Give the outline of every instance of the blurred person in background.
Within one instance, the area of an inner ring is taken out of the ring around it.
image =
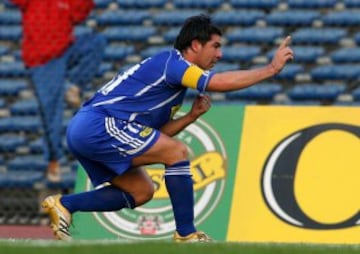
[[[150,177],[142,166],[159,163],[164,165],[164,179],[172,206],[176,228],[173,237],[176,242],[209,242],[212,238],[197,229],[194,223],[194,192],[188,150],[185,144],[173,137],[195,121],[210,109],[211,103],[210,96],[205,94],[208,91],[223,92],[243,89],[278,74],[289,59],[293,59],[293,50],[289,47],[290,37],[284,39],[268,65],[256,69],[216,72],[211,70],[222,57],[222,31],[212,23],[210,17],[201,14],[187,19],[180,31],[172,50],[164,51],[146,59],[124,72],[117,75],[96,92],[92,98],[85,102],[69,124],[67,132],[68,147],[86,171],[94,187],[93,190],[73,194],[48,196],[42,203],[45,212],[49,214],[52,228],[57,239],[71,240],[69,229],[73,213],[80,211],[85,212],[95,212],[116,211],[126,208],[133,209],[151,200],[154,194],[154,186]],[[196,89],[200,94],[194,101],[190,110],[183,116],[177,118],[173,116],[181,106],[187,89]]]
[[[57,181],[61,180],[61,174],[59,160],[63,157],[62,144],[62,124],[65,105],[64,97],[71,107],[77,108],[81,104],[81,89],[92,80],[102,60],[103,51],[106,43],[104,37],[94,33],[83,34],[77,37],[74,34],[74,26],[85,21],[94,7],[93,0],[10,0],[21,10],[23,31],[22,46],[22,58],[25,65],[30,71],[32,83],[39,105],[44,133],[44,155],[48,164],[46,175],[49,181]],[[71,85],[67,86],[67,80]]]

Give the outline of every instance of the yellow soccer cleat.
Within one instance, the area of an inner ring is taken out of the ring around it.
[[[61,195],[56,195],[52,196],[49,196],[43,201],[41,205],[43,209],[44,212],[49,215],[50,219],[50,225],[53,231],[55,238],[59,240],[71,240],[72,238],[70,234],[69,229],[71,221],[71,215],[66,208],[62,205],[60,201]]]
[[[207,235],[203,232],[202,231],[198,231],[185,236],[181,236],[176,232],[174,233],[173,240],[176,242],[190,242],[188,243],[195,242],[213,242],[213,240]]]

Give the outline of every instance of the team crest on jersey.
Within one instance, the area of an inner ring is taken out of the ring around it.
[[[227,154],[223,143],[220,137],[217,133],[209,124],[199,118],[197,121],[189,126],[176,137],[187,145],[191,161],[191,172],[194,183],[195,211],[195,224],[199,226],[211,215],[219,202],[224,190],[227,171]],[[94,213],[96,220],[107,230],[122,239],[140,240],[149,239],[167,239],[171,238],[175,230],[175,224],[171,204],[166,188],[164,178],[164,167],[161,165],[153,165],[146,169],[153,181],[155,188],[155,193],[153,199],[146,204],[133,210],[129,209],[123,209],[117,212]],[[184,115],[180,111],[177,115]],[[88,190],[90,187],[90,182],[88,181]]]
[[[149,127],[144,127],[144,129],[140,132],[140,136],[143,137],[145,137],[149,135],[153,132],[153,128]]]

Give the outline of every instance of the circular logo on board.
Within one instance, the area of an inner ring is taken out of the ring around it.
[[[195,205],[194,209],[195,219],[195,224],[199,225],[210,215],[216,207],[222,195],[224,190],[227,168],[227,154],[223,143],[220,137],[214,129],[203,120],[199,119],[175,137],[187,145],[189,152],[191,163],[191,171],[194,184],[194,191]],[[152,179],[155,187],[155,193],[153,199],[147,203],[134,209],[125,209],[115,212],[93,213],[97,221],[106,229],[113,234],[123,239],[139,240],[150,239],[167,239],[171,237],[175,230],[175,225],[171,203],[168,195],[163,177],[165,171],[163,165],[154,165],[145,168]],[[88,179],[86,186],[88,190],[92,188],[90,181]],[[184,115],[181,112],[176,115]]]

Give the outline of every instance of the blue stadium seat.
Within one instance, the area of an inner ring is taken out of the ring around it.
[[[186,100],[194,101],[192,100],[197,97],[199,95],[199,91],[194,89],[187,89],[185,97]]]
[[[11,115],[15,116],[16,115],[35,115],[39,114],[39,107],[38,103],[36,99],[28,99],[26,100],[19,100],[14,103],[10,106],[10,109]]]
[[[287,64],[281,71],[281,72],[277,74],[274,78],[278,80],[294,80],[298,74],[303,73],[304,71],[304,67],[300,64]]]
[[[347,31],[345,29],[341,28],[303,28],[296,30],[292,35],[292,43],[297,44],[303,44],[307,45],[318,44],[335,44],[339,43],[339,41],[347,35]]]
[[[139,25],[143,24],[144,20],[150,17],[150,13],[148,11],[144,10],[111,10],[109,11],[105,11],[96,17],[97,24],[101,26],[118,25]]]
[[[267,15],[265,19],[268,25],[277,26],[297,26],[295,27],[302,26],[311,26],[313,22],[321,16],[320,12],[313,10],[289,10],[285,11],[276,11],[272,12],[268,15]]]
[[[0,98],[0,109],[5,107],[6,106],[6,102],[4,98]]]
[[[98,9],[104,9],[108,7],[109,5],[109,4],[113,2],[113,0],[94,0],[95,8]]]
[[[224,62],[221,62],[217,63],[213,69],[216,72],[221,72],[225,71],[238,70],[240,69],[240,65],[236,63],[228,63]]]
[[[352,91],[353,100],[356,101],[360,101],[360,87],[358,87]]]
[[[22,61],[17,61],[13,62],[1,62],[0,65],[0,77],[8,78],[9,77],[13,78],[24,77],[28,75],[28,71],[25,67]]]
[[[75,37],[76,36],[80,36],[88,34],[90,34],[94,33],[94,30],[90,27],[86,26],[82,25],[84,26],[76,26],[74,30]]]
[[[41,123],[39,118],[38,117],[30,116],[14,116],[12,117],[6,117],[0,118],[0,133],[9,132],[19,132],[34,133],[38,133],[41,129]]]
[[[234,25],[251,26],[255,24],[258,20],[263,19],[265,15],[263,11],[257,10],[220,10],[212,14],[212,18],[215,24],[222,26]]]
[[[9,51],[9,47],[4,45],[0,45],[0,56],[2,56],[8,53]]]
[[[360,46],[360,32],[356,33],[354,35],[354,40],[358,46],[359,44]]]
[[[337,0],[310,0],[312,1],[306,0],[288,0],[287,3],[290,8],[305,8],[310,9],[319,8],[334,8],[336,4]]]
[[[164,40],[169,43],[174,43],[179,32],[181,28],[179,27],[173,27],[166,31],[163,35]]]
[[[142,42],[146,42],[150,36],[154,36],[156,32],[156,28],[152,26],[151,27],[135,26],[125,26],[123,27],[110,27],[106,28],[103,32],[103,34],[108,41],[125,41]]]
[[[12,134],[2,134],[4,135],[0,135],[0,152],[15,152],[18,147],[23,146],[27,144],[26,138],[23,136]]]
[[[226,34],[226,37],[230,43],[240,42],[253,43],[274,43],[276,39],[283,36],[284,30],[283,28],[277,27],[251,27],[249,28],[236,28]]]
[[[252,61],[255,57],[260,55],[261,51],[261,48],[257,46],[224,46],[222,50],[223,55],[222,60],[228,61],[232,61],[247,62]]]
[[[7,40],[17,42],[21,39],[22,35],[22,27],[19,25],[1,25],[0,28],[0,40]]]
[[[152,18],[152,20],[155,25],[170,26],[178,26],[183,24],[183,23],[188,17],[200,14],[200,13],[204,13],[204,11],[200,9],[201,10],[195,10],[191,9],[191,10],[186,9],[183,10],[181,10],[181,12],[177,10],[173,10],[164,12],[159,12],[155,15]]]
[[[354,80],[360,77],[360,65],[350,64],[339,64],[335,65],[326,65],[318,66],[312,69],[310,73],[313,80]]]
[[[276,94],[280,93],[282,91],[282,87],[280,84],[274,83],[262,83],[243,89],[225,93],[225,98],[229,100],[272,100]]]
[[[30,152],[33,154],[39,154],[44,152],[44,141],[42,137],[39,138],[30,142],[29,144]]]
[[[324,25],[327,26],[356,26],[360,25],[360,11],[358,10],[342,10],[344,11],[331,12],[326,14],[322,19]]]
[[[41,172],[30,170],[24,169],[26,170],[12,171],[4,173],[0,173],[0,187],[3,188],[33,188],[38,184],[42,182],[44,178],[44,176],[43,172]]]
[[[1,82],[0,83],[0,96],[18,96],[21,91],[27,88],[28,88],[28,82],[25,80],[8,79],[2,78]]]
[[[322,57],[325,53],[325,49],[323,47],[319,46],[292,46],[293,51],[295,56],[294,61],[296,63],[315,63],[318,57]],[[267,54],[268,60],[272,59],[277,49],[276,47],[269,52]]]
[[[287,93],[288,97],[292,99],[293,100],[336,100],[339,95],[345,91],[346,86],[343,84],[324,84],[309,83],[305,84],[299,84],[295,85],[288,90]]]
[[[112,64],[113,63],[106,62],[102,62],[100,65],[96,74],[96,77],[103,77],[107,72],[111,71],[113,67]]]
[[[343,0],[344,4],[346,8],[360,8],[360,0]]]
[[[107,47],[106,48],[104,54],[104,60],[107,61],[116,61],[125,59],[127,56],[135,52],[135,50],[134,46],[125,46],[111,45]]]
[[[237,8],[246,8],[265,9],[271,9],[277,7],[279,0],[230,0],[230,3],[232,7]]]
[[[117,2],[120,8],[136,9],[140,9],[159,8],[163,8],[165,5],[167,1],[165,0],[140,0],[142,1],[136,0],[117,0]]]
[[[208,8],[208,9],[212,8],[214,9],[220,7],[223,2],[223,0],[199,0],[195,1],[191,0],[173,0],[173,3],[176,8]]]
[[[0,25],[17,25],[21,24],[22,17],[20,11],[16,9],[9,9],[11,10],[1,11],[0,12]]]
[[[360,63],[360,47],[355,47],[357,48],[340,48],[336,50],[330,54],[331,60],[335,63]]]
[[[141,51],[140,52],[140,56],[144,59],[153,56],[153,55],[162,51],[169,50],[173,48],[172,46],[168,45],[163,45],[159,46],[151,46],[146,48]]]
[[[7,164],[7,167],[8,171],[16,171],[21,170],[19,171],[26,170],[31,170],[35,171],[44,172],[45,171],[47,167],[47,163],[44,158],[43,155],[26,155],[22,156],[18,155],[14,159],[10,159]]]

